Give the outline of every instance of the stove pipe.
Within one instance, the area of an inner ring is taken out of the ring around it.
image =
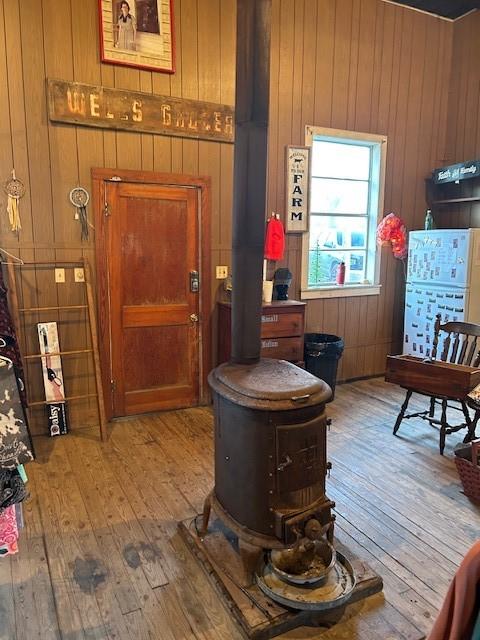
[[[262,298],[262,272],[265,224],[269,96],[270,41],[271,19],[271,0],[237,0],[236,84],[233,219],[232,242],[232,363],[252,364],[260,360],[260,341]]]

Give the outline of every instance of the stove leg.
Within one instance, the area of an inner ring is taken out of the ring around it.
[[[334,528],[335,516],[333,515],[327,531],[327,538],[328,542],[333,545],[334,543]]]
[[[212,493],[209,493],[204,502],[203,512],[202,517],[202,526],[198,534],[203,537],[207,534],[211,511],[212,505]]]
[[[244,572],[243,584],[248,587],[254,583],[254,572],[257,567],[264,549],[244,541],[239,538],[238,540],[239,546],[239,550]]]

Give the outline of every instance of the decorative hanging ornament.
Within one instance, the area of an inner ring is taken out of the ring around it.
[[[407,231],[406,226],[402,219],[391,212],[381,220],[377,228],[377,244],[381,246],[391,244],[392,252],[394,257],[403,260],[407,257]]]
[[[80,220],[81,226],[81,240],[88,240],[89,236],[89,226],[86,207],[89,201],[89,193],[82,187],[75,187],[70,192],[69,198],[71,202],[77,209],[75,215],[75,219]]]
[[[12,177],[4,183],[4,190],[7,195],[7,210],[11,231],[18,233],[21,229],[21,225],[19,207],[19,199],[25,195],[25,187],[22,181],[17,178],[14,169],[12,171]]]

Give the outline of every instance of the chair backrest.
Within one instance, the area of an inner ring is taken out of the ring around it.
[[[441,345],[442,350],[440,356],[441,361],[476,367],[480,366],[480,325],[463,322],[448,322],[441,325],[441,314],[437,314],[436,318],[431,358],[435,360],[437,357],[437,353],[440,336],[440,332],[447,333]]]

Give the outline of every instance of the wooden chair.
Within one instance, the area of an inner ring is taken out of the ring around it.
[[[427,421],[432,426],[440,429],[440,455],[444,453],[446,435],[467,428],[467,434],[463,441],[468,443],[475,438],[475,431],[480,415],[480,410],[476,408],[472,419],[467,404],[467,394],[472,389],[466,389],[462,396],[449,394],[448,379],[446,379],[444,395],[433,395],[420,388],[412,388],[406,387],[406,396],[395,423],[393,434],[397,433],[402,421],[410,418],[419,417]],[[431,356],[429,360],[436,361],[441,337],[441,332],[446,334],[441,345],[440,361],[458,365],[464,365],[470,367],[480,367],[480,325],[461,322],[448,322],[441,325],[441,315],[437,314],[436,318]],[[431,398],[428,410],[405,415],[411,397],[414,392]],[[447,408],[463,412],[464,422],[454,425],[447,424]],[[440,420],[435,417],[435,411],[438,404],[441,408]],[[456,401],[457,405],[452,405],[448,403]]]

